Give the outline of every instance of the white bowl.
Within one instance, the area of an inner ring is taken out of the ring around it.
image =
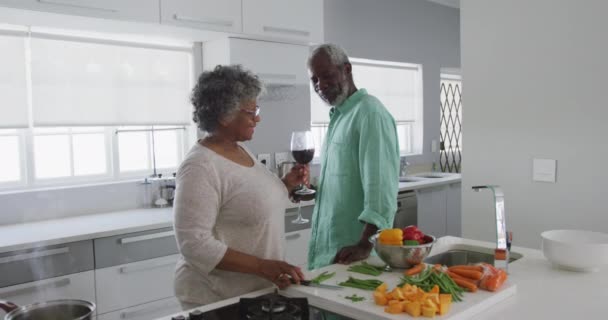
[[[579,230],[550,230],[542,233],[542,249],[544,256],[556,266],[568,270],[586,272],[599,270],[599,268],[608,264],[608,234],[599,232]]]

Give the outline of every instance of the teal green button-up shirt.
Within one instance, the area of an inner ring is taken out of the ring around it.
[[[330,123],[321,154],[321,170],[317,189],[316,202],[313,214],[311,239],[309,243],[308,264],[309,269],[315,269],[331,264],[338,250],[345,246],[354,245],[359,241],[365,223],[369,223],[381,228],[391,228],[396,210],[396,199],[398,191],[399,150],[396,127],[394,119],[378,99],[368,94],[365,89],[360,89],[349,97],[345,102],[330,112]]]

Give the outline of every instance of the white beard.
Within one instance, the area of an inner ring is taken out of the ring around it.
[[[336,97],[333,102],[328,101],[325,97],[321,96],[321,99],[327,106],[332,107],[338,106],[342,104],[348,97],[348,81],[344,81],[340,83],[340,87],[341,91]]]

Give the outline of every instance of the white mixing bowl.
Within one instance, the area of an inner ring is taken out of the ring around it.
[[[579,230],[550,230],[542,233],[542,249],[544,256],[556,266],[567,270],[587,272],[590,271],[596,271],[603,266],[608,265],[608,234],[599,232]]]

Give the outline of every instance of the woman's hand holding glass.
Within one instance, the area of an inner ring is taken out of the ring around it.
[[[287,188],[290,194],[294,191],[301,185],[309,185],[309,169],[308,165],[297,164],[283,177],[283,181]]]

